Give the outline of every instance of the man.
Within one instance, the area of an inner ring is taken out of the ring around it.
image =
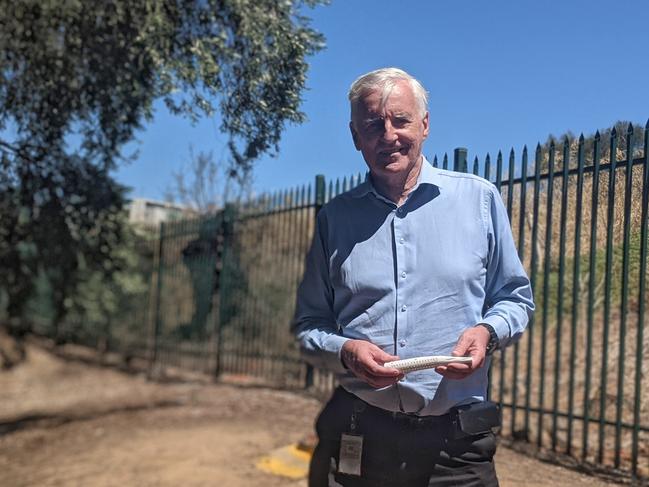
[[[311,463],[310,486],[498,485],[493,463],[496,442],[491,430],[499,413],[486,399],[489,353],[516,340],[525,329],[533,306],[530,284],[518,257],[501,197],[494,185],[476,176],[434,169],[422,155],[422,145],[430,130],[426,91],[417,80],[398,68],[385,68],[363,75],[353,83],[349,93],[352,139],[368,165],[369,175],[363,184],[329,201],[318,214],[315,234],[299,292],[293,329],[309,362],[337,373],[340,385],[315,423],[319,441]],[[471,364],[455,364],[404,374],[383,364],[392,360],[431,355],[470,356]]]

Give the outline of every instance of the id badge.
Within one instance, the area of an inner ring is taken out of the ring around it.
[[[340,473],[359,476],[361,475],[361,462],[363,439],[362,435],[343,433],[341,437],[338,471]]]

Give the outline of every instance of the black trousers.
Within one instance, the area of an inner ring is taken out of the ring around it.
[[[491,433],[455,439],[455,430],[449,415],[422,419],[393,413],[371,406],[339,387],[318,417],[316,426],[319,442],[312,457],[309,475],[309,487],[330,487],[335,486],[356,487],[485,486],[498,486],[493,459],[496,448],[495,436]],[[363,436],[363,446],[360,476],[337,473],[338,467],[341,434],[350,432],[352,416],[354,414],[354,432]]]

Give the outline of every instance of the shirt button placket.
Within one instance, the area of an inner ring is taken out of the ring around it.
[[[399,337],[397,344],[401,348],[406,347],[407,343],[404,337],[407,333],[407,321],[406,317],[407,305],[403,303],[404,293],[403,284],[396,282],[397,300],[401,302],[397,309],[397,333]],[[403,233],[405,222],[404,218],[396,218],[393,222],[394,226],[395,238],[399,245],[395,249],[395,264],[399,267],[404,267],[407,261],[405,254],[408,249],[404,246],[405,240]],[[405,279],[407,275],[406,270],[402,270],[397,274],[401,279]],[[397,208],[397,215],[403,215],[403,208]]]

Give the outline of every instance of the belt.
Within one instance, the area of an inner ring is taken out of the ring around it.
[[[416,428],[424,428],[439,427],[451,425],[451,417],[448,413],[436,416],[430,415],[421,416],[415,414],[386,410],[376,406],[369,404],[343,388],[339,386],[339,391],[347,396],[347,400],[351,401],[354,413],[360,417],[373,416],[387,420],[400,425]]]

